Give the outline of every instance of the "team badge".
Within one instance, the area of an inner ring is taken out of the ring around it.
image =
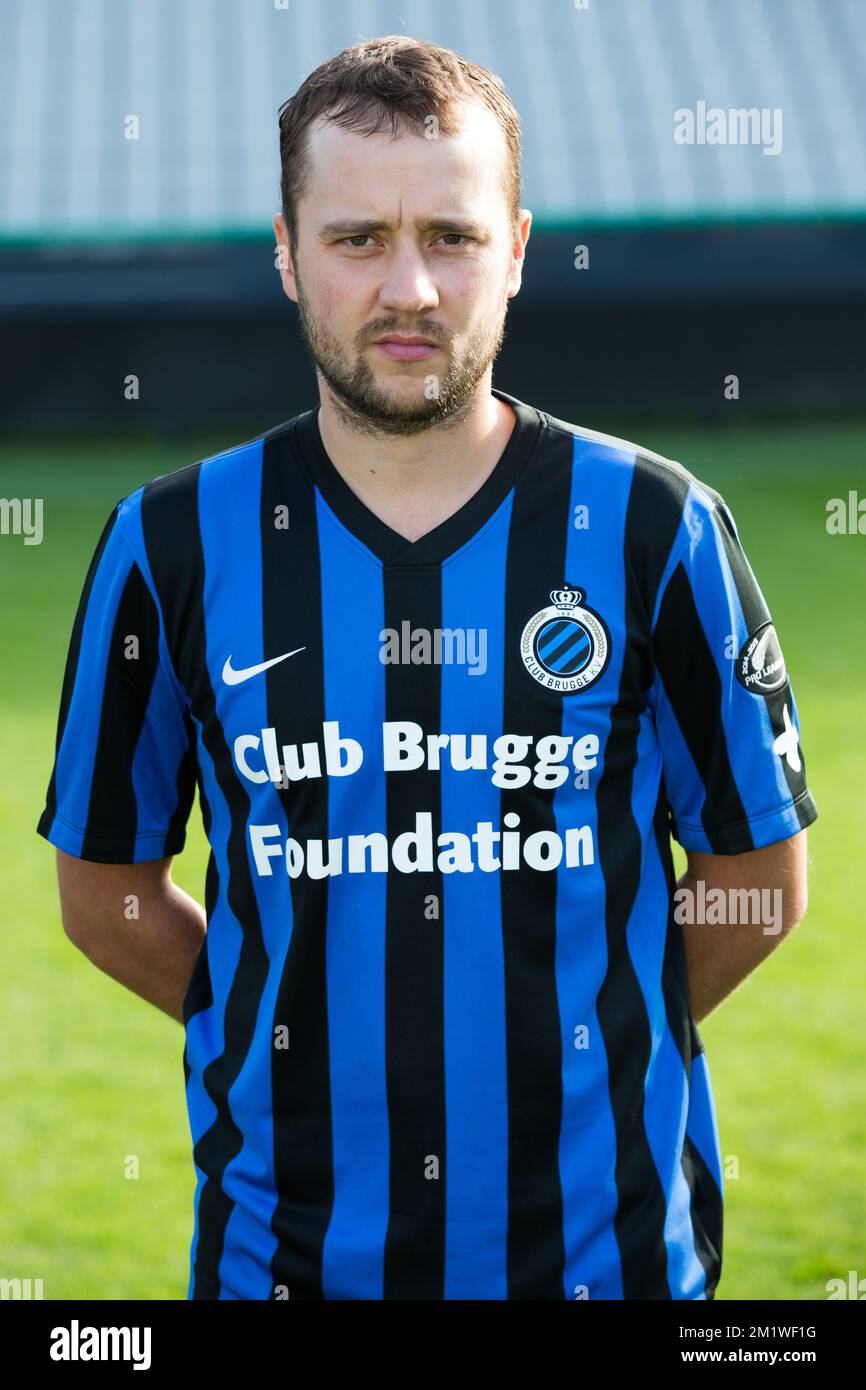
[[[786,683],[788,678],[784,659],[774,626],[769,622],[748,637],[737,658],[736,673],[739,683],[749,692],[758,695],[769,695],[781,689]]]
[[[584,592],[567,584],[563,588],[550,591],[551,605],[535,613],[525,625],[520,641],[521,658],[530,675],[544,687],[562,694],[572,694],[588,688],[602,675],[609,661],[611,643],[607,626],[598,614],[583,604]]]

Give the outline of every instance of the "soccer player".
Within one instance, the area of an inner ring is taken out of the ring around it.
[[[498,78],[449,51],[404,36],[359,43],[318,68],[281,110],[282,214],[274,220],[283,281],[317,370],[321,404],[241,445],[154,481],[118,502],[97,545],[75,623],[61,704],[55,766],[39,831],[57,848],[64,929],[95,964],[185,1025],[184,1069],[197,1184],[188,1297],[196,1299],[711,1299],[722,1258],[722,1171],[707,1059],[696,1027],[779,943],[806,911],[806,827],[816,816],[799,745],[799,719],[778,639],[725,500],[681,466],[636,445],[564,422],[490,385],[509,300],[518,292],[532,215],[521,207],[519,119]],[[196,786],[211,851],[202,907],[171,882]],[[689,855],[679,888],[672,872],[671,832]],[[132,893],[141,909],[131,928],[123,908]],[[773,901],[772,914],[730,910]]]

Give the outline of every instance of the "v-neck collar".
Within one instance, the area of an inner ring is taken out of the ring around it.
[[[511,406],[517,417],[507,443],[494,468],[480,488],[448,518],[416,540],[410,541],[380,520],[352,490],[337,469],[325,450],[318,426],[318,406],[296,418],[293,436],[300,462],[340,522],[387,567],[431,567],[439,565],[477,534],[498,508],[523,472],[541,432],[541,417],[536,409],[493,387],[492,394]]]

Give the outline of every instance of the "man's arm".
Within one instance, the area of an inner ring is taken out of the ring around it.
[[[683,924],[689,985],[690,1007],[696,1022],[700,1022],[726,998],[779,944],[805,914],[807,906],[807,865],[806,830],[801,831],[792,837],[754,851],[728,856],[689,851],[687,870],[677,883],[677,903],[687,903],[678,890],[687,888],[694,895],[691,901],[699,905],[714,888],[725,893],[725,924],[711,925],[697,920]],[[736,900],[738,922],[731,922],[731,890],[742,890]],[[760,920],[754,921],[755,893],[747,901],[742,892],[757,889]]]
[[[170,880],[171,858],[128,865],[93,863],[56,851],[63,927],[68,937],[98,968],[181,1023],[184,997],[206,932],[206,915],[203,907]]]

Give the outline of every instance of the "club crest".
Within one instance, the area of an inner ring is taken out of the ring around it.
[[[589,687],[604,673],[610,657],[610,634],[602,618],[584,604],[585,592],[566,584],[563,588],[550,591],[551,605],[533,614],[525,625],[520,641],[521,658],[529,674],[543,687],[562,694],[574,694]]]

